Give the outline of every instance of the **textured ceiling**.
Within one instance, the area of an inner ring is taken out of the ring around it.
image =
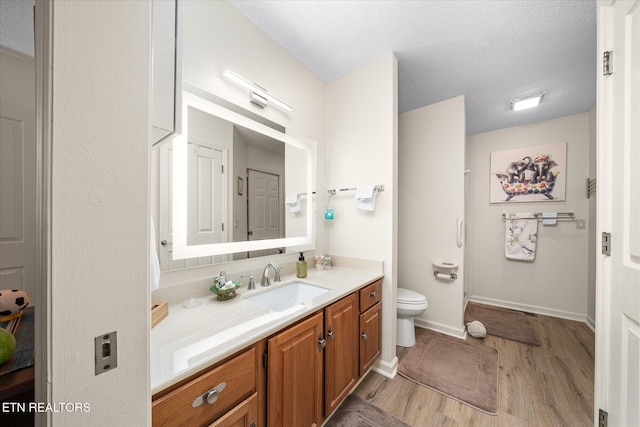
[[[595,104],[596,68],[596,0],[542,0],[354,1],[312,1],[232,0],[233,4],[325,82],[331,82],[378,58],[385,53],[393,52],[399,60],[399,113],[404,112],[460,95],[465,95],[467,130],[470,134],[519,125],[589,111]],[[0,44],[22,53],[33,55],[33,0],[0,0]],[[516,112],[509,111],[509,99],[546,90],[545,100],[537,109]]]
[[[36,0],[0,0],[0,45],[7,47],[13,50],[29,56],[34,56],[34,46],[33,7]]]
[[[596,0],[515,0],[491,1],[487,0],[413,1],[261,1],[231,0],[234,5],[325,82],[331,82],[376,59],[388,52],[393,52],[399,61],[399,113],[404,112],[460,95],[465,95],[467,135],[589,111],[595,104],[596,74]],[[538,108],[519,112],[509,111],[509,100],[539,91],[546,91],[545,101]]]

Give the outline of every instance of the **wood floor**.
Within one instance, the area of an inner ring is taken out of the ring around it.
[[[432,390],[414,383],[398,375],[392,381],[372,371],[353,392],[359,396],[412,426],[496,426],[586,427],[593,426],[594,362],[594,333],[583,323],[539,315],[530,315],[530,319],[542,342],[541,347],[531,346],[491,336],[481,340],[484,345],[496,348],[499,352],[499,414],[495,416],[485,414]],[[397,355],[400,361],[410,350],[397,346]],[[416,334],[421,333],[422,329],[416,328]],[[476,340],[468,336],[467,340]]]

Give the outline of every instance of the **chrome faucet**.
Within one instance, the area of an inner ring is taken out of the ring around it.
[[[247,290],[254,290],[255,288],[254,276],[252,275],[241,275],[241,278],[249,278],[249,282],[248,285]]]
[[[275,273],[274,282],[280,282],[280,269],[278,265],[274,262],[270,262],[272,263],[267,264],[263,272],[263,274],[261,280],[261,286],[266,287],[271,285],[270,279],[269,279],[268,275],[270,267],[273,267],[273,269]]]

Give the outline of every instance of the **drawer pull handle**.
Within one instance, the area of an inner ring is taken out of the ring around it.
[[[367,334],[364,332],[362,332],[361,335],[362,338],[365,342],[367,339]]]
[[[329,330],[327,336],[328,334],[328,340],[331,341],[336,337],[333,335],[335,335],[333,331]]]
[[[377,294],[377,293],[378,292],[374,291],[370,293],[370,297],[375,298]]]
[[[210,390],[206,392],[194,400],[192,404],[193,409],[202,405],[205,401],[210,405],[216,402],[220,394],[226,387],[226,383],[222,382]]]
[[[326,344],[326,340],[322,338],[322,335],[319,335],[318,341],[319,351],[320,352],[325,348]]]

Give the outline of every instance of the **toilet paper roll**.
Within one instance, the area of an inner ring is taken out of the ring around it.
[[[438,279],[445,280],[453,280],[450,274],[438,273],[436,276]]]

